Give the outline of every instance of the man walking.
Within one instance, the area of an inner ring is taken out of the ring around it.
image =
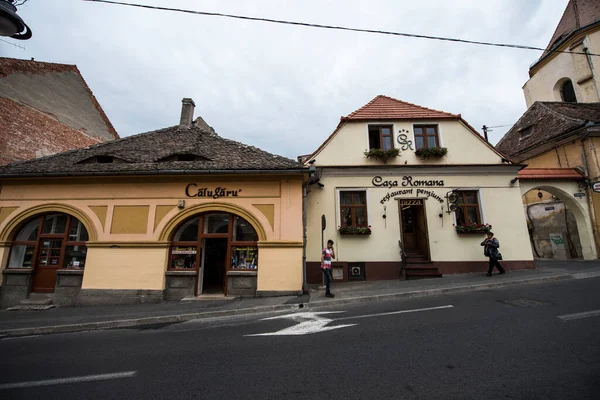
[[[488,232],[487,237],[481,244],[481,246],[484,246],[484,255],[489,257],[489,268],[486,276],[491,276],[495,265],[499,272],[499,274],[504,274],[505,271],[499,261],[502,259],[501,253],[498,251],[499,245],[498,239],[494,238],[493,232]]]
[[[321,269],[324,275],[326,288],[326,292],[325,296],[331,298],[335,297],[330,290],[330,286],[332,278],[331,262],[332,258],[335,258],[335,255],[333,247],[333,240],[327,240],[327,246],[322,250],[321,263]]]

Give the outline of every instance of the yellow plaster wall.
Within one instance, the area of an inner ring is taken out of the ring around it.
[[[529,108],[535,101],[562,101],[560,94],[556,88],[557,82],[564,78],[568,78],[572,81],[578,102],[599,102],[598,91],[600,71],[600,67],[599,63],[594,63],[594,69],[595,79],[588,80],[584,82],[581,82],[585,77],[590,76],[590,69],[585,56],[581,55],[564,53],[558,53],[536,71],[535,73],[525,84],[523,88],[527,107]],[[600,30],[596,31],[588,34],[583,44],[576,47],[573,51],[582,50],[585,44],[591,54],[600,50]],[[562,50],[568,50],[567,46]]]
[[[441,146],[448,149],[447,155],[440,159],[424,160],[416,156],[414,150],[400,151],[400,156],[387,162],[388,165],[442,164],[501,164],[501,158],[473,133],[458,121],[454,120],[433,120],[429,121],[381,121],[376,124],[394,124],[394,145],[397,149],[402,146],[396,141],[400,130],[405,130],[415,149],[413,131],[413,124],[433,124],[438,125]],[[336,133],[331,142],[314,157],[316,166],[325,165],[382,165],[381,161],[368,159],[364,155],[364,151],[369,149],[368,138],[368,124],[364,122],[351,122],[346,124]]]
[[[321,214],[326,214],[327,224],[324,240],[333,239],[338,261],[400,261],[400,256],[398,243],[400,239],[400,216],[398,202],[392,198],[381,205],[381,200],[389,193],[403,188],[392,189],[373,187],[370,177],[355,177],[325,176],[320,181],[326,186],[321,189],[313,188],[307,197],[307,261],[319,261],[321,245]],[[454,188],[469,189],[481,188],[481,204],[484,222],[492,224],[493,230],[501,242],[505,259],[510,260],[533,260],[532,256],[519,187],[507,185],[514,175],[447,176],[443,176],[445,187],[424,188],[443,198],[447,192]],[[485,261],[480,245],[483,235],[458,235],[454,227],[454,215],[446,213],[442,208],[446,204],[441,204],[432,197],[424,201],[426,208],[431,257],[435,261]],[[368,221],[372,228],[372,234],[368,236],[346,236],[338,234],[339,218],[339,197],[336,191],[341,188],[367,189]],[[421,175],[418,179],[440,179],[440,177]],[[415,193],[397,196],[399,198],[415,198]]]
[[[147,232],[149,212],[149,206],[135,205],[137,206],[114,206],[111,227],[111,234],[143,234]]]
[[[176,208],[176,206],[172,205],[157,205],[156,207],[155,214],[154,225],[154,229],[155,231],[158,225],[164,218],[168,213]]]
[[[259,266],[257,288],[258,291],[298,291],[302,290],[302,247],[282,248],[265,248],[261,247],[259,250]]]
[[[105,227],[107,214],[108,206],[90,206],[89,208],[97,215],[101,223],[103,229]]]
[[[168,249],[164,248],[103,248],[89,247],[82,286],[83,289],[135,289],[162,290],[164,286]]]
[[[275,217],[274,212],[274,204],[253,204],[253,206],[259,210],[267,219],[269,223],[272,230],[274,226],[274,221]]]
[[[0,224],[14,211],[18,209],[18,207],[4,207],[0,208]]]
[[[10,247],[9,246],[0,244],[0,273],[8,264],[8,257],[10,249]],[[3,280],[0,276],[0,283],[4,281]]]

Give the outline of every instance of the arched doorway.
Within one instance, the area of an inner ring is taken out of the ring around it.
[[[86,242],[89,238],[87,230],[82,222],[77,218],[65,213],[46,213],[28,219],[18,226],[11,240],[8,268],[27,268],[32,270],[33,274],[31,286],[31,292],[46,293],[54,293],[57,277],[57,270],[64,268],[84,269],[87,251]]]
[[[196,271],[196,278],[193,295],[227,293],[227,271],[258,271],[258,234],[252,225],[245,219],[235,214],[220,212],[207,212],[190,217],[178,225],[170,239],[171,242],[168,271]]]
[[[539,188],[531,190],[523,195],[524,210],[534,257],[540,259],[583,259],[581,242],[575,214],[559,197]]]

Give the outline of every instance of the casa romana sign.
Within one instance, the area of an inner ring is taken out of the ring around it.
[[[417,180],[410,176],[404,176],[399,180],[385,180],[380,176],[375,176],[372,180],[372,184],[377,187],[390,187],[388,188],[397,187],[442,187],[445,185],[443,180]]]
[[[242,189],[233,190],[229,190],[225,187],[217,187],[213,189],[210,189],[206,187],[199,187],[194,183],[189,183],[185,189],[185,193],[187,197],[191,197],[208,198],[216,199],[224,197],[238,197],[238,193],[242,191]]]

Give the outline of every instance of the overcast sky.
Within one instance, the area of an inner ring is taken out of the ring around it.
[[[268,151],[289,157],[310,153],[333,131],[342,115],[347,115],[380,94],[447,112],[458,113],[481,132],[482,125],[513,125],[526,109],[522,88],[528,77],[528,67],[542,55],[537,51],[509,49],[372,34],[336,31],[152,10],[72,0],[30,0],[19,8],[19,14],[33,30],[33,38],[27,41],[10,41],[26,48],[21,49],[0,41],[0,56],[77,65],[82,74],[121,137],[178,124],[182,97],[192,97],[196,104],[196,116],[201,116],[222,136],[256,146]],[[256,0],[252,1],[232,0],[122,0],[128,2],[295,21],[546,47],[568,0],[390,0]],[[494,129],[489,140],[494,144],[508,131],[507,127]]]

